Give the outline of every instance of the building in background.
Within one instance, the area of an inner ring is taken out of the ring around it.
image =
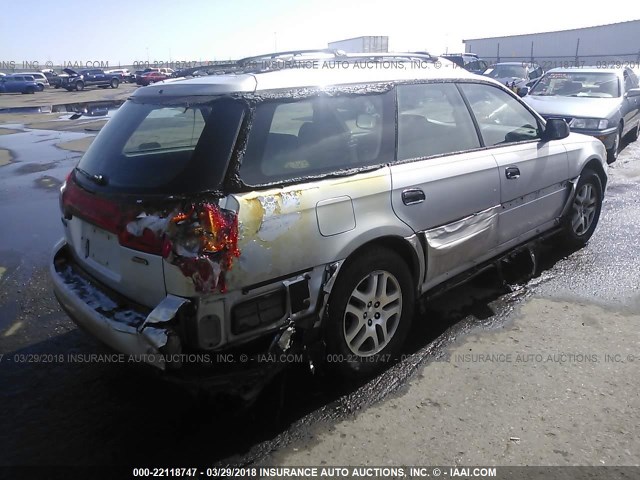
[[[545,70],[568,63],[581,65],[603,65],[621,62],[637,66],[640,61],[640,19],[626,22],[576,29],[520,35],[463,40],[466,52],[474,53],[490,61],[537,61]]]
[[[348,53],[384,53],[388,52],[388,36],[362,36],[328,43],[328,49],[342,50]]]

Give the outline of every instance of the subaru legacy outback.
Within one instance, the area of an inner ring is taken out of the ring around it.
[[[337,60],[319,54],[318,68],[290,68],[259,61],[241,63],[237,72],[154,85],[137,90],[106,124],[61,188],[60,203],[65,238],[56,245],[50,270],[59,303],[78,325],[118,352],[137,356],[171,376],[195,369],[188,358],[211,359],[228,352],[250,360],[254,354],[320,351],[337,373],[346,376],[370,375],[398,354],[412,321],[430,321],[413,317],[416,298],[437,286],[444,287],[545,235],[579,246],[588,241],[598,222],[607,179],[604,144],[594,138],[571,132],[563,119],[545,120],[497,81],[437,64],[435,57],[411,54],[343,55]],[[259,365],[209,362],[196,368],[221,374]]]

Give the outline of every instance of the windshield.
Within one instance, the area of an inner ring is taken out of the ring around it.
[[[602,73],[564,72],[547,73],[534,87],[528,95],[547,96],[584,97],[599,98],[611,98],[620,96],[619,82],[616,74],[603,72]]]
[[[492,78],[509,78],[513,77],[518,78],[527,78],[527,73],[525,68],[521,66],[517,65],[496,65],[491,67],[484,72],[484,75],[488,76]]]
[[[177,194],[219,189],[243,118],[244,106],[238,99],[208,97],[190,101],[183,98],[179,101],[148,104],[129,99],[106,124],[77,166],[81,178],[88,188],[130,193]]]

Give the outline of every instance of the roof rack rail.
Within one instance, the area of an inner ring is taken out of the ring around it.
[[[407,59],[426,60],[434,62],[438,60],[437,56],[432,55],[427,52],[372,52],[370,53],[351,53],[345,54],[345,59],[348,60],[355,59],[353,60],[362,59]]]
[[[466,52],[457,53],[453,52],[447,52],[449,53],[444,53],[440,55],[443,56],[462,56],[464,55],[478,58],[478,55],[474,53]]]
[[[243,58],[237,61],[240,66],[245,66],[252,63],[257,63],[261,61],[266,62],[270,60],[283,60],[287,59],[294,60],[295,58],[314,54],[323,56],[332,56],[336,58],[342,57],[346,54],[342,50],[330,49],[310,49],[308,50],[298,50],[275,52],[254,56]]]

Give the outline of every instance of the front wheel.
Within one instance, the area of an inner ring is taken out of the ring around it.
[[[564,220],[563,240],[566,245],[577,248],[584,246],[592,235],[597,225],[601,211],[603,196],[603,191],[601,179],[593,170],[585,170],[581,175],[580,179],[576,188],[576,194],[570,209]]]
[[[80,82],[76,82],[75,86],[75,90],[80,91],[82,91],[83,90],[85,85],[84,84],[82,81],[78,81]]]
[[[329,317],[325,327],[325,338],[327,345],[327,365],[343,376],[350,378],[368,376],[376,372],[395,358],[400,351],[410,326],[414,310],[415,294],[412,277],[408,267],[403,259],[393,251],[378,246],[368,250],[345,264],[332,290],[328,310]]]

